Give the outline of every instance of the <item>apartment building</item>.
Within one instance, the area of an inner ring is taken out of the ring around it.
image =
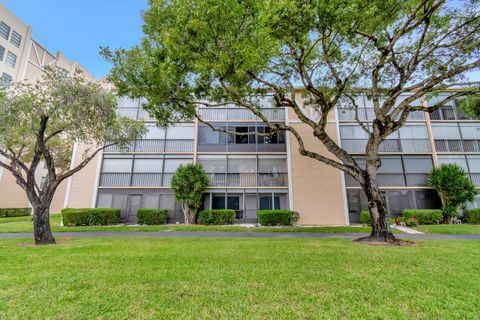
[[[40,79],[46,66],[55,67],[62,67],[72,74],[82,76],[91,81],[95,81],[93,77],[88,71],[75,61],[70,61],[60,52],[53,53],[40,43],[33,38],[33,31],[32,27],[23,22],[11,12],[0,2],[0,86],[8,86],[13,82],[26,81],[32,83]],[[29,207],[29,202],[24,192],[16,183],[12,175],[7,171],[0,167],[0,207]],[[66,184],[62,184],[59,188],[53,203],[52,210],[60,210],[64,204],[65,192]],[[46,169],[41,166],[36,173],[37,181],[42,181],[46,174]]]
[[[71,178],[65,200],[65,207],[114,207],[122,209],[123,221],[134,222],[136,210],[141,207],[161,207],[169,210],[169,223],[182,223],[183,215],[170,186],[171,178],[180,164],[200,163],[210,178],[210,185],[204,196],[202,208],[213,209],[227,208],[237,210],[237,222],[255,222],[257,209],[294,209],[300,213],[300,225],[345,225],[359,222],[359,212],[367,207],[366,199],[357,183],[349,176],[333,168],[299,154],[297,141],[287,133],[278,133],[271,136],[265,136],[245,133],[268,133],[268,128],[249,111],[233,105],[225,107],[199,108],[200,116],[221,131],[215,131],[200,122],[179,124],[166,129],[157,127],[154,120],[142,109],[142,101],[118,98],[118,114],[146,121],[149,131],[143,139],[135,141],[125,150],[109,147],[79,175]],[[457,163],[466,170],[475,184],[480,187],[480,122],[467,118],[457,107],[457,102],[453,102],[429,115],[421,112],[413,113],[405,126],[382,144],[382,163],[379,179],[390,213],[397,216],[405,208],[435,208],[441,206],[436,192],[426,186],[427,175],[434,166],[449,162]],[[327,131],[361,163],[367,137],[355,121],[354,110],[339,108],[328,120]],[[292,111],[273,108],[269,97],[260,99],[263,112],[272,122],[285,122],[294,127],[303,135],[306,147],[322,154],[329,154],[313,136],[306,125],[300,122]],[[359,116],[368,126],[373,117],[373,107],[366,95],[358,98]],[[429,101],[417,101],[423,104],[432,104],[448,92]],[[304,108],[305,114],[315,118],[315,111]]]

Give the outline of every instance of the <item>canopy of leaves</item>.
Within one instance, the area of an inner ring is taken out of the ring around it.
[[[52,69],[47,68],[42,79],[34,84],[24,83],[14,83],[11,87],[0,92],[0,147],[10,157],[24,162],[29,163],[40,146],[45,148],[42,153],[43,158],[47,152],[57,170],[64,171],[68,169],[70,164],[72,147],[75,142],[81,143],[89,146],[95,150],[107,143],[114,143],[124,147],[133,139],[141,137],[145,132],[146,128],[142,123],[125,117],[120,117],[115,114],[116,100],[114,96],[97,85],[80,77],[70,76],[66,70],[60,68]]]
[[[171,187],[175,192],[177,200],[187,206],[190,210],[195,211],[199,208],[202,198],[202,193],[205,191],[209,184],[209,179],[201,165],[197,164],[187,164],[187,165],[179,167],[172,179],[171,183]]]
[[[461,100],[460,104],[461,108],[465,113],[467,115],[473,118],[475,118],[480,119],[480,95],[473,95]]]
[[[428,179],[428,186],[435,188],[438,192],[442,201],[444,213],[449,214],[456,215],[456,210],[467,203],[473,201],[477,192],[476,188],[463,169],[456,164],[443,164],[438,168],[434,168],[431,172]]]

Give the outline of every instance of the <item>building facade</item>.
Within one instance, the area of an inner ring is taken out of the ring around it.
[[[88,71],[75,61],[70,61],[60,52],[53,53],[33,38],[32,37],[32,27],[23,22],[11,12],[0,2],[0,86],[8,86],[13,82],[17,82],[24,81],[32,83],[40,79],[46,66],[55,67],[61,67],[67,70],[71,74],[82,76],[91,81],[95,81],[93,77]],[[17,207],[30,207],[29,202],[23,190],[17,185],[13,176],[7,171],[0,167],[0,207],[4,208]],[[66,188],[66,182],[59,187],[53,202],[52,210],[57,211],[63,208]],[[47,174],[44,166],[40,166],[36,173],[36,180],[41,182]]]
[[[367,208],[366,198],[358,185],[350,176],[317,161],[300,155],[295,138],[284,132],[268,136],[261,135],[269,132],[268,128],[249,111],[235,106],[208,108],[198,108],[201,117],[220,130],[216,131],[199,122],[178,124],[167,129],[159,128],[143,109],[141,101],[119,98],[118,103],[118,114],[144,120],[149,129],[147,134],[143,139],[132,142],[128,149],[108,148],[80,174],[70,178],[64,206],[73,207],[114,207],[122,209],[122,221],[134,222],[137,209],[141,207],[168,208],[170,223],[183,223],[183,215],[170,186],[171,178],[181,164],[198,163],[203,166],[211,181],[210,186],[204,195],[202,209],[232,209],[237,211],[237,222],[255,222],[257,211],[263,209],[293,209],[300,213],[299,225],[346,225],[359,222],[359,212]],[[436,191],[426,187],[427,175],[433,167],[453,161],[466,170],[475,184],[480,187],[480,122],[468,118],[458,109],[457,102],[453,102],[429,115],[421,112],[411,114],[406,125],[382,144],[381,152],[382,164],[378,177],[391,215],[399,215],[404,208],[438,208],[440,204]],[[354,119],[354,111],[340,108],[328,120],[327,131],[344,148],[354,155],[361,165],[367,137]],[[303,135],[306,148],[326,155],[329,154],[313,136],[306,125],[300,122],[292,111],[273,108],[269,98],[261,98],[262,112],[273,122],[285,122],[294,127]],[[373,117],[373,107],[367,97],[360,95],[357,102],[360,107],[359,116],[367,126]],[[428,105],[443,97],[446,93],[429,101],[418,101],[419,104]],[[306,114],[315,118],[315,113],[305,109]]]

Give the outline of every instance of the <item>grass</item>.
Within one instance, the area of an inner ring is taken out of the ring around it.
[[[441,224],[439,225],[420,225],[414,228],[419,231],[426,233],[443,234],[480,234],[480,224],[457,224],[453,225],[445,224]]]
[[[0,310],[0,319],[259,319],[478,319],[480,283],[480,247],[477,241],[424,241],[415,247],[383,247],[357,244],[345,239],[257,239],[181,238],[77,238],[63,240],[56,246],[35,247],[24,239],[0,239]]]
[[[60,227],[61,218],[60,214],[51,214],[51,225],[54,232],[106,232],[124,232],[143,231],[147,232],[166,231],[184,231],[188,232],[203,231],[247,232],[245,231],[256,232],[336,232],[361,232],[368,233],[371,229],[368,227],[352,227],[348,226],[342,227],[274,227],[250,228],[239,226],[207,226],[195,225],[191,226],[179,225],[147,226],[92,226],[70,227]],[[17,218],[2,218],[1,220],[13,219],[7,222],[0,222],[0,233],[6,233],[33,232],[33,226],[31,221],[31,217],[21,217]]]

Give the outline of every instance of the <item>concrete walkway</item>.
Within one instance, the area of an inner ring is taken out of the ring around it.
[[[304,239],[311,238],[342,238],[353,239],[368,235],[365,233],[327,233],[293,232],[189,232],[166,231],[162,232],[64,232],[54,233],[54,236],[59,238],[66,237],[79,237],[83,238],[106,237],[126,237],[167,238],[192,238],[196,237],[207,238],[300,238]],[[397,237],[402,239],[423,240],[480,240],[480,235],[456,234],[398,234]],[[33,233],[0,233],[0,238],[29,238],[33,237]]]

